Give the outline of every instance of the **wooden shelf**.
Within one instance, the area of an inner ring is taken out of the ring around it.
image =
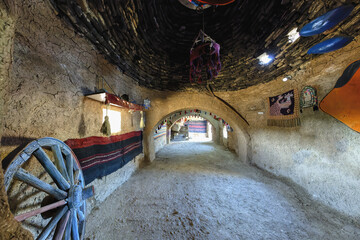
[[[143,106],[137,104],[131,103],[127,101],[123,100],[119,97],[113,94],[112,94],[105,92],[100,92],[102,93],[97,93],[86,95],[85,96],[85,97],[101,102],[105,104],[109,104],[117,107],[129,109],[135,111],[143,111],[145,110]]]

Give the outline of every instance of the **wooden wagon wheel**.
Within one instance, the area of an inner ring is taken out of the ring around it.
[[[59,240],[64,238],[66,240],[75,239],[83,239],[85,232],[86,199],[94,195],[94,191],[93,187],[84,188],[85,184],[83,174],[79,163],[76,157],[70,148],[62,141],[52,138],[46,137],[34,141],[29,144],[15,157],[6,170],[4,178],[5,188],[7,191],[14,178],[46,193],[57,201],[37,209],[15,216],[15,219],[20,222],[35,215],[46,212],[50,210],[56,210],[48,224],[42,230],[37,239],[46,239],[52,235],[54,239]],[[33,155],[50,176],[54,183],[50,184],[33,175],[22,167]],[[55,164],[53,162],[45,150],[51,150]],[[56,226],[55,233],[51,234]]]

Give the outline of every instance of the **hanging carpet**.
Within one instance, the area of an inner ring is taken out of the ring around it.
[[[107,137],[91,137],[79,139],[68,139],[65,143],[72,149],[79,161],[83,172],[86,186],[94,180],[110,174],[121,168],[135,157],[143,152],[142,139],[142,131],[136,131],[125,134]]]
[[[300,125],[298,93],[296,89],[294,89],[279,95],[271,97],[269,97],[269,103],[268,118],[267,122],[268,126],[291,127],[299,126]]]
[[[360,59],[347,67],[340,78],[338,80],[333,90],[321,101],[320,105],[320,109],[325,112],[342,122],[354,130],[360,133]]]

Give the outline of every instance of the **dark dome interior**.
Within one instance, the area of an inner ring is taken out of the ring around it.
[[[313,37],[301,38],[294,43],[289,43],[287,35],[294,27],[300,28],[311,20],[344,3],[344,1],[260,0],[238,0],[230,5],[206,8],[203,13],[187,8],[177,0],[66,0],[51,0],[59,16],[73,26],[77,32],[83,35],[93,43],[99,51],[103,53],[109,61],[115,64],[127,75],[133,78],[142,86],[160,90],[183,90],[190,89],[201,90],[205,88],[206,82],[202,84],[191,84],[189,80],[189,51],[195,38],[202,27],[202,22],[204,17],[205,32],[221,45],[222,70],[218,77],[208,82],[217,91],[225,91],[243,89],[260,83],[267,82],[292,70],[296,70],[303,63],[316,56],[306,54],[308,48],[326,38],[330,38],[341,31],[354,37],[358,35],[360,25],[356,16],[359,10],[355,8],[350,17],[341,23],[341,28]],[[276,56],[275,60],[269,66],[261,66],[257,57],[265,52]],[[360,1],[347,1],[348,5]]]

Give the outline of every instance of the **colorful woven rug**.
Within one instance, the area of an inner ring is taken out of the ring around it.
[[[70,139],[64,142],[73,150],[81,165],[85,180],[85,184],[89,184],[94,180],[110,174],[122,167],[137,156],[143,152],[142,139],[142,131],[137,131],[120,135],[107,137],[91,137],[80,139]]]
[[[155,131],[153,136],[154,140],[158,139],[162,137],[166,136],[167,130],[166,132],[167,128],[166,124],[165,124],[163,125],[162,125],[160,129],[158,129]]]
[[[360,59],[347,67],[340,78],[338,80],[333,90],[321,101],[320,105],[320,109],[325,112],[342,122],[354,130],[360,133]]]
[[[207,121],[189,121],[188,125],[189,127],[189,132],[192,133],[206,133],[207,131]]]
[[[300,126],[299,110],[298,93],[296,89],[284,93],[277,96],[269,97],[269,103],[268,118],[267,122],[268,126],[291,127]]]

